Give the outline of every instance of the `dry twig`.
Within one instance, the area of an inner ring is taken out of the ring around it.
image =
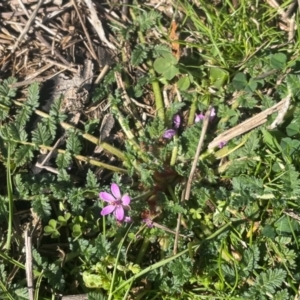
[[[19,36],[17,40],[11,50],[11,54],[13,54],[21,41],[28,31],[37,14],[40,7],[43,4],[44,0],[39,0],[38,5],[37,3],[36,7],[25,26],[22,32]]]
[[[267,121],[267,117],[275,112],[281,112],[281,111],[285,113],[287,111],[288,107],[286,107],[289,102],[291,95],[288,95],[288,96],[273,106],[250,118],[242,123],[224,132],[218,136],[208,145],[208,149],[212,149],[216,147],[222,142],[227,142],[236,137],[246,132],[263,124]]]
[[[212,107],[210,107],[207,111],[204,118],[203,123],[202,129],[199,140],[197,148],[192,166],[188,180],[186,184],[184,200],[189,200],[190,196],[192,182],[194,175],[197,166],[204,141],[204,140],[208,126],[210,116]]]

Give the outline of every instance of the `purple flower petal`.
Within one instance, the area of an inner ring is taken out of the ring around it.
[[[224,147],[226,145],[226,141],[221,141],[218,146],[220,149]]]
[[[174,116],[173,120],[174,128],[177,129],[179,128],[181,123],[181,119],[179,115],[178,114]]]
[[[204,116],[201,112],[200,114],[196,114],[195,119],[195,123],[197,123],[204,119]]]
[[[101,212],[102,217],[103,216],[107,215],[111,213],[115,210],[116,206],[112,205],[107,205],[109,206],[104,207]]]
[[[121,197],[121,193],[119,187],[116,183],[112,183],[111,186],[111,191],[113,195],[116,199],[120,199]]]
[[[118,206],[114,212],[115,216],[118,221],[122,221],[124,218],[124,210],[122,206]]]
[[[131,198],[127,195],[126,194],[122,196],[121,200],[123,205],[128,206],[130,204],[131,200]]]
[[[212,121],[216,115],[215,108],[212,108],[210,114],[209,120]]]
[[[153,226],[153,222],[150,218],[147,218],[142,220],[145,224],[146,222],[146,224],[148,228],[152,228]]]
[[[127,223],[131,223],[132,222],[132,218],[128,216],[127,215],[124,219],[124,222]]]
[[[164,132],[163,137],[167,139],[171,139],[176,133],[176,130],[172,129],[169,129]]]
[[[111,202],[116,200],[112,195],[106,192],[100,192],[99,197],[104,201],[111,203]]]

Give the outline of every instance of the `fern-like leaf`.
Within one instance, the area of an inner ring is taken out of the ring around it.
[[[58,167],[59,168],[61,169],[66,168],[70,165],[72,157],[70,153],[68,152],[64,152],[66,153],[60,153],[58,154],[56,159],[56,163]]]
[[[40,196],[36,197],[34,201],[32,201],[32,208],[35,213],[43,220],[47,219],[50,216],[51,212],[51,208],[48,197],[47,197],[43,195],[38,195]]]
[[[51,136],[45,125],[41,123],[39,123],[38,122],[37,127],[32,133],[32,140],[34,144],[39,145],[50,145],[51,141]]]
[[[29,107],[27,106],[23,106],[18,112],[16,116],[16,120],[17,126],[18,127],[20,128],[25,126],[31,115],[31,111]]]
[[[28,162],[32,159],[34,155],[33,154],[33,147],[30,145],[22,145],[16,150],[15,155],[15,162],[17,166],[21,166]]]
[[[10,106],[12,102],[11,99],[15,97],[16,95],[17,90],[16,88],[12,88],[11,85],[17,81],[15,78],[14,78],[11,77],[5,80],[4,80],[0,86],[0,103]]]
[[[147,57],[147,50],[145,46],[140,44],[137,44],[132,52],[131,60],[131,64],[134,66],[137,66],[141,64]]]
[[[79,154],[82,148],[81,143],[78,137],[78,133],[77,135],[75,131],[69,131],[69,135],[67,139],[66,146],[67,150],[71,151],[72,153]]]
[[[38,107],[39,105],[39,101],[38,103],[39,97],[39,86],[37,82],[31,84],[28,89],[28,94],[27,99],[25,103],[25,105],[30,107],[32,110]]]
[[[24,129],[24,128],[17,127],[17,124],[11,123],[8,127],[8,131],[10,139],[17,141],[27,141],[27,134]]]
[[[256,279],[255,287],[264,295],[267,293],[271,294],[275,294],[276,288],[279,288],[285,279],[287,273],[284,270],[276,268],[278,269],[270,269],[265,272],[262,272]]]
[[[151,28],[156,25],[161,16],[162,15],[154,10],[152,10],[149,12],[144,11],[137,19],[138,22],[140,27],[141,31],[145,31]]]
[[[86,180],[87,181],[86,184],[86,188],[91,189],[97,189],[99,188],[99,184],[97,183],[97,179],[95,175],[91,170],[90,168],[87,173]]]
[[[53,119],[57,121],[58,122],[63,122],[67,117],[66,115],[61,112],[61,105],[63,98],[63,96],[60,96],[62,97],[57,98],[51,106],[49,113],[51,119]]]
[[[164,56],[172,53],[171,52],[171,51],[169,47],[163,44],[158,44],[157,46],[156,44],[153,50],[154,58],[156,58],[160,56]]]

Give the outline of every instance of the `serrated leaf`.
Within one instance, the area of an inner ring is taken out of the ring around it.
[[[171,51],[169,47],[163,44],[158,44],[157,46],[156,44],[153,50],[154,50],[154,57],[163,56],[165,56],[171,54]]]
[[[97,182],[97,178],[95,174],[93,173],[91,169],[89,169],[87,173],[86,180],[86,188],[91,189],[95,189],[99,188],[99,184]]]
[[[31,114],[31,111],[29,107],[27,106],[23,106],[22,109],[19,110],[16,116],[16,121],[18,125],[16,126],[20,128],[25,126],[27,122],[30,118]]]
[[[66,143],[66,149],[75,154],[79,154],[82,149],[81,143],[76,132],[72,131],[69,131],[69,134]]]
[[[141,44],[137,44],[132,52],[131,59],[131,63],[133,66],[137,66],[141,64],[147,57],[147,50],[145,46]]]
[[[267,293],[274,294],[276,290],[276,288],[279,288],[285,279],[286,275],[286,271],[276,268],[274,269],[269,269],[265,272],[262,272],[257,278],[255,284],[260,290],[260,293],[263,294]]]
[[[10,78],[3,80],[2,84],[0,84],[0,102],[6,105],[11,105],[12,101],[10,100],[16,96],[17,89],[11,87],[12,84],[17,82],[16,78],[10,77]]]
[[[17,166],[21,166],[25,164],[26,163],[31,161],[34,155],[33,154],[33,147],[29,145],[22,145],[16,150],[15,155],[15,163]]]
[[[51,106],[49,113],[50,117],[59,122],[63,122],[67,117],[62,111],[61,108],[61,104],[63,100],[63,96],[62,94],[59,98],[55,99],[55,100]]]
[[[35,197],[34,201],[32,201],[32,207],[34,212],[43,220],[50,216],[51,212],[51,208],[48,197],[47,197],[43,195],[38,195],[40,196]]]
[[[10,123],[8,127],[8,131],[10,138],[16,141],[26,141],[27,139],[27,134],[24,129],[24,128],[17,127],[17,124],[13,123]]]
[[[70,166],[72,159],[72,158],[71,154],[67,151],[63,153],[58,153],[58,154],[56,158],[56,163],[59,169],[69,168],[68,167]]]
[[[150,10],[149,12],[143,11],[142,14],[138,16],[137,21],[140,27],[140,29],[142,32],[147,30],[153,27],[158,21],[161,17],[161,14],[154,10]]]
[[[37,127],[32,133],[32,140],[34,144],[39,145],[46,145],[46,146],[50,145],[51,141],[51,136],[45,125],[41,123],[39,123],[38,122]]]
[[[39,86],[37,82],[35,82],[30,85],[28,89],[28,95],[25,104],[26,106],[30,106],[33,110],[34,109],[39,106],[39,101],[38,103],[39,97]]]

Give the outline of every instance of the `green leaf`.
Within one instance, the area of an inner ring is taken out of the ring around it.
[[[43,220],[50,216],[51,212],[51,208],[48,197],[47,197],[43,195],[38,195],[40,196],[35,197],[34,201],[32,201],[32,207],[34,212]]]
[[[59,122],[63,122],[67,117],[63,112],[62,114],[61,105],[61,104],[63,100],[63,95],[62,95],[54,101],[54,102],[51,106],[49,113],[51,119],[57,120]]]
[[[233,86],[238,90],[242,90],[246,87],[248,83],[247,78],[245,74],[240,72],[241,73],[237,73],[234,77],[232,81]]]
[[[274,228],[272,227],[274,226],[269,225],[265,225],[262,230],[262,234],[266,237],[273,239],[276,237],[276,232]]]
[[[79,237],[82,233],[81,225],[79,224],[74,224],[72,228],[72,236],[75,237]]]
[[[284,270],[276,268],[274,269],[269,269],[265,272],[262,272],[256,279],[255,286],[260,289],[260,293],[264,295],[267,293],[271,294],[275,294],[276,288],[279,288],[284,281],[287,273]]]
[[[27,134],[24,129],[25,128],[20,128],[16,126],[19,124],[14,123],[10,123],[8,127],[8,131],[10,138],[16,141],[26,141],[27,139]]]
[[[71,156],[70,152],[67,151],[63,153],[58,153],[57,157],[56,158],[56,163],[59,169],[61,169],[68,168],[70,165],[72,160],[72,156]]]
[[[17,127],[21,128],[25,126],[27,122],[30,118],[31,114],[31,111],[29,107],[27,106],[23,106],[18,112],[16,116],[16,119]]]
[[[274,151],[272,152],[282,151],[282,149],[277,140],[275,136],[265,129],[262,129],[263,137],[264,141],[268,146],[270,148]]]
[[[155,45],[153,50],[154,52],[154,57],[170,55],[171,53],[171,51],[169,47],[163,44],[159,44]]]
[[[34,148],[30,145],[22,145],[16,150],[15,155],[15,162],[17,166],[21,166],[25,164],[26,163],[30,162],[34,156],[33,154],[33,150]]]
[[[30,85],[28,89],[28,95],[25,104],[26,106],[30,106],[32,110],[33,109],[37,108],[39,105],[39,101],[38,103],[39,97],[39,86],[37,82],[35,82]]]
[[[150,10],[149,12],[145,11],[144,11],[137,17],[137,21],[139,25],[141,31],[143,32],[149,29],[150,29],[157,24],[157,23],[161,17],[161,14],[154,10]]]
[[[145,46],[141,44],[137,44],[132,52],[131,59],[131,63],[133,66],[137,66],[143,63],[143,62],[147,57],[147,50]]]
[[[97,189],[99,188],[99,184],[97,182],[97,178],[96,176],[90,168],[87,173],[86,180],[86,188],[91,190],[93,189]]]
[[[179,69],[175,66],[170,66],[170,67],[166,69],[164,73],[162,74],[165,79],[170,80],[174,78],[178,73],[179,75]]]
[[[210,74],[209,79],[210,77],[210,83],[213,87],[217,88],[221,88],[227,81],[229,77],[229,75],[228,71],[225,70],[217,67],[211,67],[210,70]]]
[[[282,70],[286,67],[286,63],[287,59],[286,55],[282,53],[276,53],[278,54],[271,55],[270,59],[270,63],[273,68],[278,70]]]
[[[246,87],[245,86],[245,91],[250,92],[254,92],[257,88],[257,81],[251,78],[248,83]]]
[[[177,61],[175,57],[171,54],[165,54],[165,56],[164,57],[160,57],[155,60],[153,66],[156,72],[162,75],[165,79],[170,80],[179,73],[179,71],[178,67],[174,66],[177,64]]]
[[[44,232],[49,235],[56,231],[57,230],[52,227],[47,225],[44,227]]]
[[[9,87],[13,84],[17,82],[16,78],[10,77],[10,78],[3,80],[2,84],[0,84],[0,103],[2,103],[9,106],[13,102],[10,100],[16,96],[17,89],[15,88]]]
[[[290,136],[290,137],[295,135],[299,133],[300,132],[300,128],[299,123],[295,122],[293,122],[289,124],[286,128],[287,135]]]
[[[274,224],[277,231],[282,234],[283,233],[289,233],[297,231],[299,231],[300,227],[299,228],[299,223],[293,219],[291,219],[287,216],[283,216],[277,221]]]
[[[32,140],[34,144],[39,145],[44,145],[49,146],[51,143],[51,136],[45,125],[41,123],[39,123],[38,122],[37,127],[32,133]]]
[[[64,226],[68,223],[67,222],[64,217],[65,216],[60,216],[62,215],[58,216],[58,220],[57,220],[59,224]]]
[[[285,81],[286,81],[288,88],[295,98],[300,96],[300,77],[299,75],[295,75],[289,74],[286,77]]]
[[[287,137],[282,139],[280,145],[283,150],[283,153],[284,151],[285,155],[290,156],[294,154],[296,150],[298,153],[300,145],[300,141],[295,139],[292,139]]]
[[[79,154],[82,149],[81,143],[78,137],[78,134],[74,131],[68,131],[68,135],[69,133],[66,143],[66,149],[75,154]]]
[[[177,86],[180,91],[184,91],[188,89],[190,86],[190,81],[189,76],[185,76],[183,77],[182,77],[178,80],[177,85]]]
[[[49,225],[50,226],[55,229],[57,225],[57,224],[56,220],[52,219],[51,220],[50,219],[48,223]]]

